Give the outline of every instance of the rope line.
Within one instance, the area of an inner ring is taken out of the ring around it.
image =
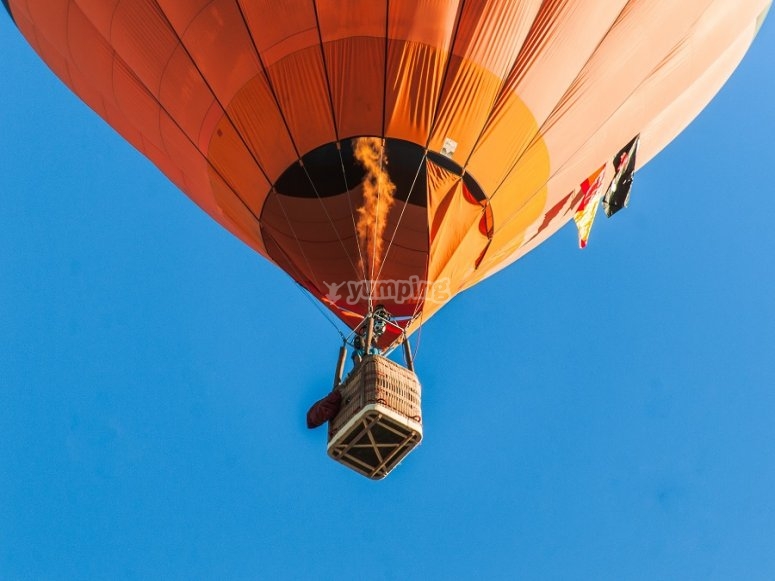
[[[377,275],[377,280],[381,275],[383,270],[389,253],[392,247],[410,198],[412,194],[421,170],[426,160],[428,150],[426,149],[422,157],[418,166],[408,194],[401,210],[397,223],[387,247],[380,269]]]

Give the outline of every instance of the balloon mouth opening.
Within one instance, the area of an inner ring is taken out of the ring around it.
[[[307,153],[287,168],[275,182],[274,189],[278,194],[296,198],[326,198],[344,194],[361,184],[366,176],[366,170],[356,158],[354,145],[357,136],[323,145]],[[399,139],[387,138],[383,140],[385,157],[388,161],[386,170],[395,186],[394,199],[421,207],[427,207],[427,160],[454,174],[462,177],[472,197],[481,202],[485,200],[486,196],[474,178],[452,159],[438,152],[430,151],[415,143]]]

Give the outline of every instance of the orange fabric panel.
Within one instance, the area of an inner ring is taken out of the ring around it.
[[[160,4],[206,82],[221,104],[225,108],[243,85],[260,72],[260,65],[251,39],[238,8],[234,0],[201,0],[192,3],[167,0]],[[202,9],[194,12],[189,9],[202,4]]]
[[[526,39],[503,94],[516,91],[541,125],[564,95],[567,89],[576,78],[617,18],[629,0],[609,0],[605,2],[589,2],[585,0],[552,0],[543,4]]]
[[[502,99],[488,124],[468,162],[467,171],[474,175],[485,192],[492,195],[502,183],[508,171],[513,168],[518,159],[516,152],[523,153],[530,141],[538,138],[539,127],[530,110],[516,93],[511,93],[507,99]]]
[[[638,158],[638,166],[640,166],[659,152],[683,130],[696,115],[707,105],[720,89],[738,65],[750,46],[755,34],[755,24],[752,23],[724,53],[711,64],[704,68],[696,67],[702,72],[679,97],[670,101],[656,116],[652,117],[643,128],[641,142],[645,140],[646,144],[639,147]]]
[[[68,20],[67,16],[69,0],[51,0],[47,2],[27,2],[23,4],[13,3],[13,14],[23,16],[30,23],[34,23],[38,44],[45,38],[45,43],[59,51],[62,56],[66,57],[67,53],[61,50],[68,42]]]
[[[703,14],[702,18],[692,24],[691,35],[654,68],[653,72],[601,126],[586,141],[552,178],[548,185],[554,194],[553,199],[574,186],[578,176],[596,164],[604,162],[608,163],[615,152],[634,135],[640,131],[642,143],[651,144],[639,153],[638,163],[641,167],[651,156],[677,134],[721,86],[742,57],[752,39],[754,23],[749,14],[739,14],[732,7],[717,3]],[[508,231],[516,217],[517,210],[500,212],[502,230],[496,233],[496,242],[499,246],[498,254],[504,256],[504,264],[496,264],[494,254],[486,266],[490,271],[487,276],[509,264],[529,250],[520,248],[521,240],[510,235]],[[648,129],[649,120],[665,115],[674,115],[674,107],[680,109],[678,128],[673,117],[667,136],[663,137]],[[728,50],[721,66],[715,67],[719,46],[728,46],[741,27],[745,30],[736,46]],[[687,101],[675,98],[686,86],[692,98]],[[699,98],[693,87],[702,88],[703,98]],[[721,20],[728,24],[723,27],[710,26]],[[499,195],[493,198],[494,207],[499,205]],[[706,77],[706,82],[696,85],[701,77]],[[691,104],[689,108],[680,106],[682,102]],[[736,14],[723,14],[725,8]],[[570,217],[559,216],[563,223]]]
[[[322,144],[337,141],[331,114],[331,106],[320,47],[316,45],[293,54],[269,68],[269,75],[282,111],[283,116],[287,124],[297,152],[301,156]],[[283,159],[284,164],[289,166],[290,160]]]
[[[260,216],[263,202],[271,186],[265,175],[261,171],[242,140],[240,136],[226,117],[222,117],[220,122],[213,134],[208,149],[208,158],[212,165],[213,170],[227,183],[251,209],[256,217]]]
[[[390,3],[388,19],[388,45],[386,115],[386,136],[399,138],[423,145],[427,143],[431,125],[440,94],[458,12],[458,2],[434,0],[395,0]]]
[[[228,119],[242,137],[251,154],[270,181],[276,180],[287,167],[297,159],[296,151],[288,133],[282,116],[277,107],[268,82],[264,74],[259,74],[249,81],[232,100],[227,109]]]
[[[105,35],[109,33],[109,24],[104,23],[112,14],[113,7],[108,13],[105,9],[109,4],[103,6],[84,1],[73,4],[68,12],[69,44],[58,49],[67,52],[71,63],[69,68],[72,72],[79,71],[77,77],[82,80],[75,86],[75,75],[70,83],[81,98],[101,115],[109,104],[114,102],[125,120],[131,119],[135,131],[139,131],[145,142],[150,141],[158,148],[163,147],[158,127],[159,109],[157,100],[139,82],[137,78],[115,54]],[[134,144],[139,144],[139,138],[125,135]],[[125,123],[123,134],[130,130]],[[96,21],[102,28],[95,26]]]
[[[337,134],[340,139],[350,138],[355,136],[382,135],[385,82],[385,43],[387,5],[386,0],[375,0],[365,3],[358,0],[324,0],[317,3],[320,30]]]
[[[453,50],[454,54],[490,72],[501,79],[505,78],[512,66],[527,34],[542,3],[542,0],[522,0],[518,2],[511,0],[475,0],[464,3]]]
[[[204,82],[199,72],[183,47],[179,46],[174,51],[165,68],[158,94],[159,102],[180,127],[185,134],[196,143],[200,134],[202,121],[216,101],[212,93]]]
[[[385,44],[384,38],[356,37],[327,43],[324,48],[333,102],[334,114],[337,124],[337,133],[341,139],[359,136],[378,136],[382,134],[384,91]]]
[[[68,13],[68,27],[71,32],[68,43],[68,54],[76,68],[82,71],[88,71],[89,85],[99,87],[102,93],[106,93],[112,82],[114,51],[106,39],[95,27],[90,18],[74,5]]]
[[[630,5],[611,28],[552,113],[541,128],[541,134],[551,152],[553,167],[559,167],[582,147],[586,142],[649,76],[665,54],[669,54],[680,40],[688,34],[697,18],[712,0],[687,0],[681,4],[683,10],[676,9],[675,5],[657,0],[641,0]],[[637,133],[637,129],[610,146],[613,153]],[[594,163],[588,169],[586,176],[598,165]]]
[[[427,143],[434,112],[438,102],[448,53],[444,50],[418,43],[390,40],[388,51],[388,91],[386,97],[386,111],[387,119],[385,132],[386,136],[402,139],[423,145]]]
[[[715,61],[707,66],[702,61],[696,62],[692,59],[684,60],[685,68],[700,74],[699,78],[690,77],[691,83],[688,89],[677,99],[673,96],[669,96],[669,105],[642,130],[641,142],[649,143],[651,151],[646,151],[644,156],[639,150],[638,165],[641,166],[685,127],[687,123],[717,92],[740,61],[750,45],[755,29],[755,24],[751,21],[750,25],[724,53],[721,58],[716,58],[714,53],[705,53],[706,58]],[[569,220],[570,215],[566,212],[560,214],[542,231],[533,239],[523,246],[511,244],[510,253],[508,247],[501,250],[505,255],[501,261],[488,264],[489,270],[481,278],[485,278],[506,267],[547,239]],[[637,107],[634,105],[624,108],[618,113],[625,116]],[[689,71],[679,68],[671,72],[679,78]],[[573,174],[573,168],[563,174],[567,182]],[[644,87],[643,93],[651,97],[658,97]],[[656,99],[653,107],[658,107],[660,100]]]
[[[195,190],[209,185],[217,204],[214,211],[207,210],[213,218],[247,245],[272,262],[272,260],[265,248],[260,229],[260,225],[254,214],[234,195],[232,189],[218,176],[210,171],[210,182],[192,188]]]
[[[221,106],[217,101],[213,101],[209,109],[206,113],[202,120],[198,136],[195,142],[198,149],[207,155],[210,142],[213,137],[219,123],[223,123],[228,118]]]
[[[231,185],[227,185],[212,169],[199,151],[186,135],[181,133],[177,126],[168,116],[161,116],[160,125],[166,151],[179,165],[185,179],[184,190],[191,198],[215,219],[256,250],[266,256],[261,238],[257,219],[249,215],[244,205],[236,196]]]
[[[654,98],[653,112],[644,122],[643,134],[647,136],[646,143],[641,143],[638,155],[638,165],[641,166],[672,140],[705,106],[725,83],[741,60],[754,38],[757,30],[757,20],[752,14],[766,10],[771,0],[752,1],[753,11],[744,11],[722,3],[714,4],[694,26],[690,38],[680,46],[680,56],[674,52],[666,65],[662,67],[649,79],[650,85],[643,88],[644,98]],[[723,27],[716,26],[719,21],[726,23]],[[668,85],[672,89],[671,94],[666,94]],[[718,47],[727,47],[722,51]]]
[[[14,4],[12,9],[14,14],[15,23],[32,47],[41,57],[49,68],[66,84],[70,84],[69,64],[67,60],[60,52],[60,47],[55,46],[48,40],[49,36],[46,29],[41,30],[40,26],[30,18],[30,12],[26,10],[26,6],[21,7]],[[56,21],[48,21],[49,28],[52,24],[56,25]]]
[[[547,203],[548,191],[547,182],[550,176],[550,161],[548,152],[540,141],[526,152],[499,190],[499,195],[493,196],[490,201],[495,221],[495,230],[491,246],[475,276],[477,280],[482,278],[491,265],[498,262],[515,247],[534,234],[532,230],[540,225]]]
[[[318,146],[336,139],[331,114],[331,107],[313,3],[304,1],[276,2],[263,1],[240,4],[242,11],[269,78],[274,95],[272,104],[265,101],[262,105],[263,115],[271,108],[279,108],[283,127],[276,127],[272,135],[278,132],[288,133],[294,153],[291,157],[283,147],[275,153],[271,147],[264,147],[259,157],[265,160],[267,173],[274,179],[280,175],[276,169],[280,165],[279,173],[295,159]]]
[[[209,12],[219,12],[223,10],[229,11],[237,8],[236,3],[232,0],[155,0],[173,28],[177,31],[179,36],[187,31],[194,21],[203,14]],[[98,3],[103,0],[76,0],[80,2],[88,1],[94,3]],[[222,30],[218,22],[212,22],[217,26],[212,30]],[[224,16],[225,20],[229,16]]]
[[[124,1],[118,4],[113,16],[109,39],[115,51],[154,96],[158,96],[166,66],[179,44],[179,40],[174,32],[168,25],[161,10],[150,0],[134,0],[130,2]]]
[[[451,289],[457,289],[462,283],[462,276],[468,271],[473,269],[477,258],[488,243],[487,238],[479,232],[479,225],[483,212],[482,206],[466,199],[462,180],[429,162],[428,174],[432,172],[436,174],[433,180],[429,179],[429,229],[432,234],[427,278],[431,284],[436,284],[442,279],[449,279],[441,281]]]
[[[494,106],[494,112],[469,163],[471,170],[489,195],[502,181],[537,134],[539,129],[577,76],[619,14],[627,0],[609,0],[605,2],[584,2],[580,0],[555,0],[543,3],[527,36],[511,73]],[[495,165],[491,160],[496,153],[501,162]]]
[[[111,91],[108,95],[114,99],[117,105],[127,119],[131,119],[133,124],[144,136],[148,140],[163,150],[164,144],[160,129],[160,118],[162,114],[158,101],[144,88],[121,60],[114,60]]]
[[[350,38],[361,37],[384,38],[386,30],[385,21],[387,7],[386,0],[370,0],[367,4],[360,0],[318,0],[316,4],[321,38],[323,44]],[[391,1],[391,12],[394,10]]]
[[[91,105],[100,115],[104,117],[106,101],[104,97],[104,87],[110,87],[112,82],[113,60],[113,51],[107,42],[94,28],[79,9],[73,7],[69,12],[69,27],[72,32],[68,49],[70,61],[68,67],[70,74],[69,84],[73,91],[85,102]],[[87,71],[87,75],[82,74],[83,69]]]
[[[475,229],[482,214],[481,206],[469,202],[465,197],[461,178],[432,163],[428,163],[428,226],[430,237],[430,250],[428,270],[428,281],[435,281],[441,276],[441,272],[455,253],[461,251],[461,242],[469,230]],[[480,235],[481,242],[478,252],[482,248],[486,240]],[[475,254],[469,257],[472,264],[476,258]]]
[[[298,51],[320,44],[316,20],[314,3],[307,0],[254,0],[248,1],[240,0],[239,4],[265,67],[269,68],[284,58]]]
[[[391,0],[389,5],[388,24],[388,38],[426,45],[443,52],[448,52],[455,28],[460,0]],[[342,2],[334,0],[334,4],[338,5]],[[348,0],[353,3],[359,0]]]
[[[112,25],[113,15],[117,6],[121,0],[74,0],[73,5],[78,7],[80,12],[82,12],[103,38],[109,39]],[[71,42],[75,39],[71,38]]]
[[[430,149],[440,151],[446,138],[454,140],[458,145],[452,157],[458,164],[465,165],[488,118],[505,79],[517,58],[520,48],[540,5],[540,1],[513,2],[509,0],[482,0],[465,4],[461,17],[452,57],[443,90],[443,94],[430,139]]]
[[[440,152],[446,139],[451,139],[457,144],[456,149],[450,157],[460,165],[465,165],[467,159],[491,110],[493,102],[501,86],[501,79],[490,72],[467,61],[463,61],[459,56],[453,56],[450,65],[450,71],[444,86],[442,99],[429,141],[429,149]]]
[[[164,150],[170,158],[175,160],[185,177],[187,185],[185,192],[199,203],[211,208],[215,205],[207,199],[214,199],[209,187],[210,179],[210,171],[205,159],[189,138],[182,133],[174,122],[167,115],[162,115],[159,120],[159,127],[164,145]],[[202,198],[201,202],[196,198]]]
[[[423,309],[424,316],[428,317],[440,308],[464,287],[466,282],[476,271],[476,261],[488,244],[488,240],[479,232],[478,225],[483,210],[479,210],[479,214],[468,229],[461,227],[460,232],[462,236],[452,253],[448,255],[446,261],[431,265],[433,270],[429,272],[428,278],[431,289],[435,289],[435,296],[426,296]]]
[[[648,77],[638,86],[596,132],[605,136],[612,152],[616,151],[615,142],[624,143],[637,133],[646,134],[645,147],[640,147],[638,155],[638,166],[642,166],[684,127],[705,105],[720,88],[739,62],[754,36],[755,22],[751,15],[724,4],[716,3],[708,8],[692,26],[690,31],[651,72]],[[687,107],[679,106],[682,120],[678,126],[672,125],[665,136],[648,129],[655,120],[664,117],[676,104],[687,103],[682,94],[691,94],[691,105]],[[720,21],[726,22],[722,28],[715,25]],[[719,47],[729,47],[720,53]]]

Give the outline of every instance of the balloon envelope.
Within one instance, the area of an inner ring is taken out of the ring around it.
[[[677,135],[712,98],[742,59],[769,7],[770,0],[606,0],[482,0],[470,2],[427,0],[251,0],[2,0],[16,24],[38,54],[67,85],[215,220],[286,272],[350,326],[356,325],[371,306],[382,303],[411,333],[456,294],[509,265],[552,235],[577,212],[585,179],[603,174],[606,185],[616,178],[615,155],[639,135],[637,165],[641,167]],[[396,332],[389,329],[383,341],[394,341]]]

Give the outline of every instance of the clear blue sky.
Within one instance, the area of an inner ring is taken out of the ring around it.
[[[701,116],[636,177],[630,208],[607,221],[600,213],[586,250],[578,251],[573,224],[509,269],[460,296],[424,328],[416,366],[424,387],[425,442],[385,481],[372,483],[326,458],[324,431],[306,431],[303,418],[308,405],[329,389],[339,336],[284,275],[218,227],[68,91],[39,61],[4,14],[0,16],[0,579],[10,579],[703,579],[775,579],[775,227],[772,177],[775,164],[775,28],[771,16],[738,71]]]

